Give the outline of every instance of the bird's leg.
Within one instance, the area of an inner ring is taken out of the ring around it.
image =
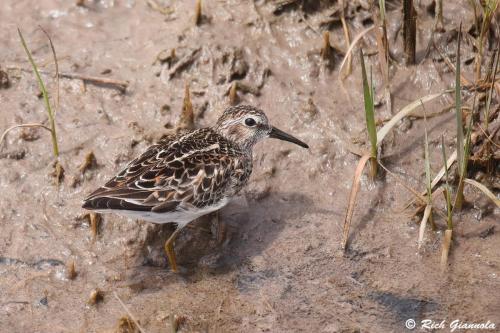
[[[177,228],[171,235],[165,243],[164,247],[166,252],[169,263],[173,272],[177,272],[177,267],[175,254],[174,247],[173,247],[175,239],[177,235],[181,230],[183,228]]]
[[[219,245],[223,243],[225,241],[227,233],[227,226],[225,222],[220,219],[219,215],[219,211],[215,211],[216,231],[216,238],[217,242]]]

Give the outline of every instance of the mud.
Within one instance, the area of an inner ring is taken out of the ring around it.
[[[54,185],[50,137],[44,129],[17,129],[9,133],[0,153],[0,332],[112,332],[127,314],[115,293],[147,332],[168,332],[174,317],[182,318],[179,331],[194,332],[403,332],[406,319],[456,320],[500,323],[499,273],[500,257],[499,210],[475,190],[466,189],[469,206],[455,219],[456,229],[448,271],[442,275],[439,270],[440,250],[445,222],[437,216],[438,231],[427,230],[424,247],[417,251],[418,224],[401,208],[412,196],[389,176],[373,182],[364,177],[346,255],[339,252],[344,216],[353,173],[358,158],[347,149],[356,142],[366,142],[359,59],[353,58],[353,73],[341,83],[337,69],[345,48],[342,27],[336,15],[337,2],[302,8],[296,3],[278,6],[276,2],[204,1],[201,25],[194,25],[194,1],[157,1],[174,9],[164,15],[142,1],[83,1],[83,7],[66,0],[17,1],[7,0],[0,3],[0,68],[3,74],[0,92],[0,130],[19,123],[47,123],[42,99],[15,29],[20,27],[41,69],[54,73],[51,50],[38,24],[51,35],[57,52],[60,71],[129,82],[125,94],[112,86],[62,78],[56,124],[65,176],[60,186]],[[190,83],[197,127],[210,126],[229,102],[228,92],[233,81],[238,81],[238,101],[262,107],[274,124],[309,143],[309,151],[270,139],[256,146],[251,184],[242,195],[218,214],[193,223],[181,233],[175,246],[182,274],[171,273],[162,251],[162,243],[174,229],[105,214],[94,238],[81,206],[82,199],[178,122],[186,83]],[[390,70],[394,112],[420,97],[452,87],[453,77],[444,64],[428,57],[422,64],[408,68],[395,63]],[[385,164],[413,187],[424,190],[423,120],[406,120],[384,147]],[[440,136],[444,133],[450,154],[454,143],[454,114],[448,113],[428,119],[434,175],[441,166]],[[445,2],[444,15],[448,30],[471,25],[474,17],[465,0],[455,3]],[[346,16],[353,36],[372,24],[371,15],[359,1],[350,3]],[[426,8],[428,1],[420,1],[417,60],[422,60],[434,20]],[[372,64],[377,95],[383,96],[382,79],[378,72],[375,39],[369,34],[364,43],[368,64]],[[325,67],[320,56],[323,29],[329,29],[335,58],[333,71]],[[401,20],[397,4],[388,7],[389,35],[393,42]],[[452,101],[450,96],[425,105],[428,113],[438,112]],[[390,47],[396,60],[401,58],[401,35]],[[448,38],[441,47],[452,55],[456,41]],[[378,119],[391,117],[382,103],[376,110]],[[91,293],[101,289],[102,301],[88,303]],[[43,76],[52,93],[56,87],[50,75]],[[77,275],[70,279],[67,270],[74,261]],[[82,167],[91,151],[95,157],[91,166]],[[217,239],[218,230],[225,230],[223,239]],[[463,69],[470,74],[473,68],[471,63]]]

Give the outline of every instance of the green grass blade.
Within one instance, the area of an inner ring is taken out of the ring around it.
[[[383,23],[385,20],[386,15],[385,0],[379,0],[379,5],[381,20]]]
[[[371,147],[371,152],[373,157],[377,157],[377,137],[375,120],[374,113],[374,89],[372,73],[372,69],[370,67],[370,107],[369,112],[367,116],[367,125]]]
[[[471,146],[471,137],[473,121],[473,116],[475,108],[477,94],[474,98],[472,112],[469,118],[469,122],[467,128],[466,136],[466,140],[463,149],[463,158],[461,166],[461,169],[459,169],[459,183],[455,199],[455,203],[453,209],[461,210],[464,198],[463,195],[464,181],[467,176],[467,171],[468,161],[470,156]]]
[[[464,147],[464,158],[461,175],[464,179],[466,177],[468,161],[470,157],[471,147],[471,138],[473,122],[473,118],[472,113],[469,118],[468,127],[467,125],[466,139]],[[473,112],[475,108],[475,107],[476,106],[473,106]],[[475,105],[475,100],[476,96],[474,99],[474,104]]]
[[[31,53],[28,48],[24,38],[19,28],[18,29],[18,33],[21,40],[22,45],[27,55],[37,79],[39,86],[40,90],[42,93],[48,115],[50,124],[52,141],[53,149],[54,154],[56,158],[59,156],[59,152],[56,133],[55,123],[54,116],[50,103],[48,93],[38,70],[38,68],[33,59]]]
[[[451,192],[451,190],[448,181],[448,170],[446,152],[444,138],[444,136],[441,136],[441,142],[443,159],[444,163],[445,175],[445,194],[447,209],[447,226],[449,230],[453,229],[452,218]]]
[[[424,144],[425,142],[424,149],[425,168],[426,178],[426,184],[429,203],[430,205],[432,200],[432,196],[431,179],[432,179],[431,174],[430,164],[429,149],[428,137],[427,126],[427,122],[425,114],[425,110],[424,113]]]
[[[369,139],[371,144],[372,176],[374,177],[376,174],[377,152],[377,137],[375,121],[374,112],[374,95],[373,82],[371,79],[371,85],[369,84],[367,76],[363,53],[360,48],[360,54],[362,74],[363,86],[364,98],[365,116]]]
[[[428,201],[427,206],[430,208],[425,208],[429,210],[428,215],[429,220],[434,228],[435,227],[433,218],[432,213],[432,191],[431,180],[432,178],[430,166],[429,146],[427,126],[427,122],[424,104],[422,102],[422,108],[424,108],[424,139],[425,143],[424,147],[425,167],[426,178],[427,198]]]
[[[458,34],[458,38],[456,54],[456,64],[455,87],[455,106],[456,112],[457,134],[457,155],[458,169],[461,170],[463,161],[464,153],[464,146],[463,123],[463,118],[461,100],[461,88],[460,75],[461,71],[460,66],[460,48],[461,30],[461,26]]]

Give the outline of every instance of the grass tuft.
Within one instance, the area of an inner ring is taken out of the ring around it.
[[[354,176],[348,201],[348,205],[343,228],[343,236],[341,246],[342,250],[345,251],[347,246],[348,238],[358,192],[359,192],[361,176],[365,166],[369,159],[373,160],[371,152],[362,156],[357,165]],[[448,91],[425,96],[413,102],[406,106],[393,116],[390,121],[379,130],[376,134],[377,139],[376,143],[380,144],[384,138],[388,133],[400,120],[409,115],[419,106],[438,97],[439,97],[448,92]],[[426,204],[427,200],[417,192],[404,184],[401,180],[400,183],[404,186],[418,198],[422,203]],[[434,180],[430,185],[435,186],[434,181],[438,182],[441,176],[437,175],[438,180]],[[380,161],[376,162],[379,165],[385,170],[389,172],[381,163]],[[367,92],[371,95],[373,94],[373,90],[367,89]],[[362,59],[362,70],[364,70],[364,63]]]

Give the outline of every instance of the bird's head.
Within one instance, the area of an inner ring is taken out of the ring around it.
[[[271,125],[267,117],[263,111],[255,107],[247,105],[240,105],[227,108],[217,122],[214,128],[218,133],[246,149],[251,149],[253,145],[262,139],[269,137],[291,142],[305,148],[309,148],[307,144]]]

